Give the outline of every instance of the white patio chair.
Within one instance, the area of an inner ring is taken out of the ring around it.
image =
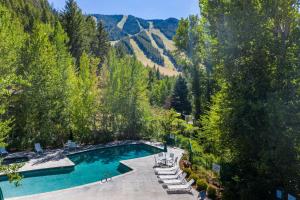
[[[194,183],[194,179],[191,179],[188,183],[179,185],[168,185],[167,187],[167,191],[170,192],[190,192],[192,188],[192,184]]]
[[[186,183],[185,179],[187,174],[185,173],[183,173],[181,177],[180,175],[177,179],[174,179],[162,180],[163,185],[167,186],[168,185],[173,185],[184,184]]]
[[[184,172],[182,170],[178,170],[176,174],[174,175],[159,175],[158,177],[159,181],[167,180],[172,179],[176,179],[180,177],[180,175]]]

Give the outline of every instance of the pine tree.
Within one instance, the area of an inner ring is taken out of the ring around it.
[[[93,43],[93,51],[94,55],[100,59],[100,64],[101,66],[104,62],[105,57],[106,57],[109,51],[110,45],[108,35],[104,28],[104,27],[101,21],[99,20],[97,24],[97,30],[96,39]]]
[[[191,113],[191,105],[188,99],[188,93],[189,93],[188,89],[187,84],[184,78],[180,75],[176,81],[173,91],[173,92],[171,100],[171,107],[175,109],[175,110],[183,115],[187,115]]]
[[[66,3],[65,8],[63,12],[60,17],[63,27],[69,38],[68,46],[69,46],[71,54],[76,60],[77,64],[79,64],[79,62],[80,58],[84,51],[89,52],[89,46],[87,40],[86,42],[85,33],[85,19],[80,8],[78,6],[75,0],[68,0]]]

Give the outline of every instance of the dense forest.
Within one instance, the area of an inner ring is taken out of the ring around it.
[[[174,52],[165,52],[165,54],[174,56],[182,72],[176,77],[166,77],[161,75],[158,69],[145,68],[133,55],[129,40],[124,39],[116,48],[110,45],[109,35],[101,21],[96,22],[93,17],[84,15],[75,0],[67,0],[64,9],[59,12],[53,9],[46,0],[0,0],[0,146],[4,146],[10,151],[30,150],[37,141],[47,148],[61,147],[69,138],[81,144],[96,144],[125,139],[143,139],[165,142],[186,149],[189,153],[183,156],[192,164],[184,170],[191,178],[196,179],[196,187],[207,187],[209,197],[213,199],[275,199],[276,188],[283,188],[286,192],[296,196],[300,195],[300,56],[299,0],[278,0],[234,1],[226,0],[210,1],[204,0],[199,2],[202,15],[180,20],[179,26],[173,39],[178,49]],[[145,33],[134,38],[139,46],[147,48],[149,36]],[[212,173],[212,164],[219,164],[221,168],[220,174]],[[158,63],[163,62],[163,58],[151,51],[148,56],[154,56]],[[152,35],[157,45],[163,47],[163,42],[156,36]],[[156,20],[153,26],[164,27],[164,21]],[[169,38],[172,34],[167,28],[163,33]],[[138,19],[141,26],[148,26],[142,19]],[[169,22],[177,25],[176,20],[171,18]]]

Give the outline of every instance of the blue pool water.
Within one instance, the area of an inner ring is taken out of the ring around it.
[[[21,196],[34,194],[64,189],[94,182],[130,171],[132,170],[118,161],[124,160],[147,156],[160,152],[162,150],[143,144],[136,144],[134,145],[126,145],[101,149],[80,153],[68,156],[75,164],[75,167],[58,169],[43,170],[24,173],[24,178],[21,182],[21,186],[16,187],[7,181],[1,181],[0,186],[3,192],[5,198]]]

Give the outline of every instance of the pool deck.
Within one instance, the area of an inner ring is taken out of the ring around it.
[[[193,190],[191,193],[173,193],[171,194],[166,192],[166,191],[158,181],[157,177],[154,173],[153,167],[154,163],[154,155],[145,157],[123,161],[121,162],[134,170],[127,173],[114,177],[106,183],[97,182],[72,188],[22,197],[10,198],[8,200],[54,200],[91,200],[95,199],[108,200],[118,200],[122,199],[133,200],[154,200],[152,199],[161,200],[188,200],[197,199],[197,192]],[[64,156],[70,152],[57,151],[56,154],[49,154],[48,156],[52,155],[52,158],[57,158],[57,161],[54,159],[47,161],[46,156],[44,158],[46,162],[39,163],[43,157],[40,158],[34,161],[30,161],[30,163],[38,162],[38,166],[45,168],[53,168],[50,166],[58,166],[58,161],[61,166],[64,162],[67,165],[71,163],[63,161],[66,157]],[[183,151],[180,149],[168,148],[168,152],[173,152],[177,156],[181,157]],[[77,150],[75,153],[87,150],[107,147],[107,145],[103,146],[92,146]],[[124,144],[124,142],[111,144],[108,146],[115,146]],[[145,143],[154,146],[158,146],[158,144],[143,142],[137,142],[140,143]],[[32,169],[28,163],[28,169]]]

